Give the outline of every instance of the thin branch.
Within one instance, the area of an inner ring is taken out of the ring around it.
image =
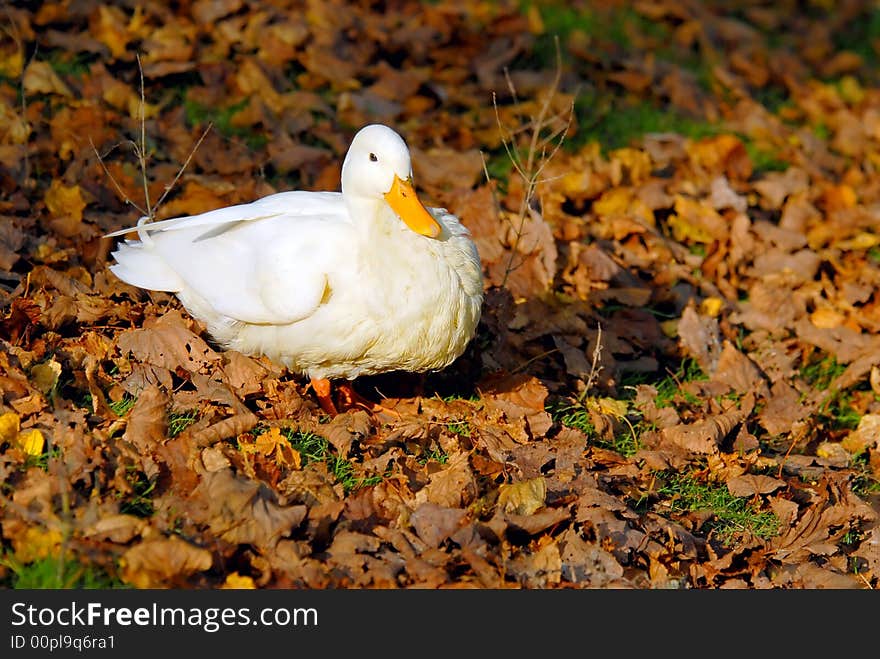
[[[582,393],[578,398],[578,402],[582,403],[587,394],[593,387],[598,379],[598,376],[602,369],[599,364],[599,360],[601,356],[602,346],[602,331],[601,322],[597,326],[597,333],[596,344],[593,351],[590,371]]]
[[[161,205],[166,197],[174,187],[179,179],[186,169],[195,153],[213,126],[213,122],[210,122],[205,129],[191,150],[182,166],[178,171],[171,183],[166,186],[163,193],[158,200],[154,209],[154,212]]]
[[[139,53],[137,53],[136,58],[138,66],[140,78],[140,105],[139,110],[141,130],[141,144],[137,154],[141,169],[145,203],[150,221],[154,216],[154,209],[150,202],[148,182],[146,172],[146,155],[145,108],[144,75]]]
[[[119,194],[126,204],[131,205],[141,213],[141,215],[146,215],[147,211],[143,209],[131,199],[128,197],[107,167],[102,156],[98,151],[90,135],[89,137],[89,142],[97,158],[99,163],[107,176],[114,186]],[[122,143],[117,143],[110,151],[114,149]]]
[[[523,181],[525,187],[517,218],[519,223],[510,222],[513,232],[513,238],[501,285],[505,286],[510,274],[516,269],[514,264],[524,229],[527,215],[538,186],[542,182],[541,173],[563,145],[564,139],[570,127],[574,112],[574,104],[570,107],[566,126],[562,129],[552,130],[548,137],[543,133],[547,127],[561,117],[561,113],[555,114],[551,112],[554,99],[560,86],[562,74],[562,61],[559,39],[555,36],[556,56],[556,68],[553,80],[541,104],[537,115],[531,118],[521,130],[531,130],[528,149],[524,163],[514,133],[506,129],[501,120],[496,98],[493,93],[493,104],[498,125],[502,135],[502,143],[514,168]],[[515,102],[517,98],[515,86],[506,68],[505,78]],[[546,146],[552,142],[554,146],[548,153]]]

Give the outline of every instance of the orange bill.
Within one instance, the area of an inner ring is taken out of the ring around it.
[[[395,175],[394,182],[390,190],[385,195],[386,201],[400,218],[405,222],[410,229],[419,234],[434,238],[440,235],[442,229],[439,224],[419,200],[410,180],[403,181]]]

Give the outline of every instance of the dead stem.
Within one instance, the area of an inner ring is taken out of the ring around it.
[[[140,103],[139,107],[140,137],[139,144],[130,139],[117,143],[104,155],[107,155],[120,145],[127,143],[131,145],[136,155],[141,173],[145,207],[143,208],[128,197],[107,167],[90,136],[89,141],[101,167],[110,180],[125,203],[137,209],[141,216],[149,221],[153,221],[159,208],[187,168],[195,153],[213,126],[213,122],[209,123],[192,148],[171,182],[165,186],[162,194],[155,204],[151,204],[147,173],[147,156],[145,114],[146,110],[144,76],[139,53],[136,57],[139,71],[140,83]]]
[[[597,326],[597,335],[596,344],[593,351],[592,357],[591,368],[583,391],[578,398],[578,402],[582,403],[587,394],[595,385],[602,368],[598,363],[601,356],[602,344],[602,327],[600,322]]]
[[[509,276],[520,264],[515,263],[523,233],[526,217],[539,184],[545,181],[540,177],[543,171],[562,146],[572,121],[574,110],[573,104],[569,109],[565,127],[551,132],[549,136],[543,137],[544,130],[562,117],[562,113],[550,115],[553,102],[559,88],[562,72],[561,52],[558,38],[556,38],[556,68],[553,80],[536,116],[532,117],[529,122],[512,130],[507,129],[501,119],[498,108],[496,94],[491,95],[498,126],[502,134],[502,144],[515,170],[525,184],[525,190],[515,222],[510,220],[513,234],[513,239],[501,284],[505,286]],[[528,148],[524,161],[517,145],[517,136],[528,130],[531,131]],[[505,78],[515,105],[518,105],[518,98],[514,84],[507,70],[505,70]],[[553,146],[548,153],[547,146],[553,142]],[[488,178],[488,171],[484,163],[484,170]]]

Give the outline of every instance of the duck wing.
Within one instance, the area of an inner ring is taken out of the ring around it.
[[[180,293],[219,314],[238,321],[257,324],[288,324],[311,315],[326,296],[329,278],[336,269],[348,267],[354,257],[350,251],[357,239],[340,193],[288,192],[270,196],[252,203],[220,209],[196,216],[146,224],[140,228],[150,231],[141,241],[129,241],[113,253],[118,263],[110,268],[124,280],[139,286]]]

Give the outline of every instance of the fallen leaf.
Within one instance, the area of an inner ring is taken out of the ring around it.
[[[122,580],[136,588],[142,589],[182,587],[190,576],[209,569],[213,562],[212,555],[207,549],[200,548],[174,535],[165,538],[147,539],[126,550],[119,560]]]
[[[410,522],[418,535],[429,547],[438,547],[442,542],[453,534],[460,526],[465,517],[465,511],[458,509],[454,509],[427,502],[420,505],[414,510],[410,518]]]
[[[39,94],[52,94],[64,97],[71,97],[72,93],[68,86],[62,81],[52,68],[49,62],[34,59],[30,61],[25,70],[22,83],[24,90],[27,95]]]
[[[727,487],[730,494],[734,496],[747,497],[757,494],[767,494],[787,485],[782,480],[762,475],[750,474],[745,474],[740,476],[735,476],[727,480]]]
[[[230,572],[227,576],[224,582],[220,587],[222,589],[255,589],[256,587],[253,578],[247,575],[241,575],[237,572]]]
[[[546,480],[542,477],[500,485],[498,489],[497,507],[501,512],[522,515],[531,515],[545,505],[547,489]]]
[[[42,454],[45,443],[45,438],[39,429],[33,428],[19,433],[16,439],[17,444],[29,455],[34,456],[38,456]]]

